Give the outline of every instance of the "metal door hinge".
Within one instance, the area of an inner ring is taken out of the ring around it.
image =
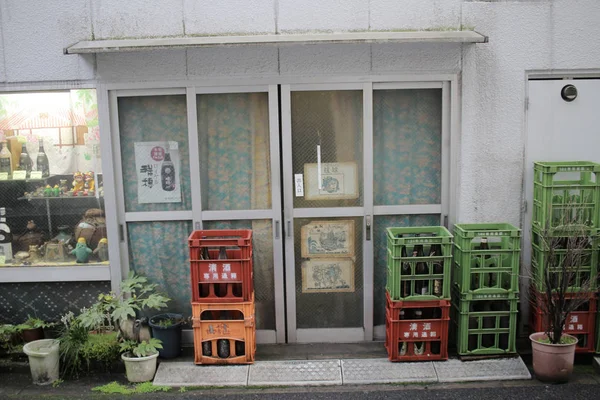
[[[124,235],[125,237],[124,230],[124,224],[119,224],[119,238],[120,242],[124,242],[125,240]]]

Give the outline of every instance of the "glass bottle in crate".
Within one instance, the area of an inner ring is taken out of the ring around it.
[[[411,267],[409,262],[405,261],[402,264],[401,278],[402,288],[402,292],[401,297],[407,297],[411,295],[411,281],[408,279],[411,273]],[[401,258],[405,260],[407,256],[406,246],[403,245],[401,251]]]
[[[407,342],[403,341],[402,340],[399,344],[399,355],[402,356],[406,355],[407,347]],[[399,312],[399,316],[400,320],[404,320],[405,318],[405,312],[406,311],[402,310]]]
[[[429,275],[429,269],[426,263],[422,261],[418,261],[416,265],[415,272],[416,275]],[[416,294],[421,295],[427,295],[429,290],[428,286],[429,280],[419,280],[419,285],[418,290]],[[424,257],[422,245],[416,245],[416,257]]]
[[[423,355],[424,353],[425,346],[425,342],[414,342],[414,355]],[[422,315],[422,311],[420,309],[416,309],[415,311],[414,309],[414,319],[417,320],[423,319]]]
[[[220,358],[228,358],[230,355],[230,344],[228,339],[218,339],[217,342],[217,353]]]
[[[437,278],[433,281],[433,295],[438,296],[442,296],[443,292],[443,279]],[[433,261],[432,272],[436,275],[443,275],[444,272],[443,267],[443,259],[442,258]],[[430,257],[441,257],[442,253],[441,244],[432,244],[430,252]]]

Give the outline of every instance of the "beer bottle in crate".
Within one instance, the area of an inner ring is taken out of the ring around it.
[[[218,339],[217,342],[217,353],[220,358],[228,358],[230,355],[230,344],[228,339]]]
[[[401,255],[402,259],[403,259],[401,275],[402,291],[402,297],[407,297],[411,295],[410,290],[411,292],[410,282],[412,282],[408,279],[411,273],[411,267],[409,262],[405,261],[407,255],[406,246],[402,246]]]
[[[440,354],[441,350],[441,342],[439,341],[433,341],[435,342],[430,342],[430,347],[432,355],[433,354]],[[441,319],[442,315],[441,314],[441,309],[436,307],[432,311],[432,319],[437,319],[437,320]]]
[[[399,355],[402,356],[406,355],[407,347],[407,343],[404,341],[403,341],[399,343]],[[399,312],[399,316],[400,320],[404,320],[405,318],[405,312],[406,311],[402,310]]]

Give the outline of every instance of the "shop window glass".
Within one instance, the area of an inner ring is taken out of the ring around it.
[[[100,137],[96,91],[92,89],[34,93],[0,94],[0,206],[4,214],[0,223],[0,266],[76,265],[78,260],[83,263],[108,264],[108,253],[104,212],[103,179],[99,147]]]

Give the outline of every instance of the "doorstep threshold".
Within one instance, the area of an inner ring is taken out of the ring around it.
[[[258,361],[250,365],[194,365],[193,360],[161,361],[154,379],[154,385],[161,385],[177,387],[187,386],[204,387],[306,386],[342,385],[397,383],[428,383],[517,380],[531,379],[531,374],[522,359],[518,357],[480,360],[464,362],[457,359],[450,359],[446,361],[420,362],[402,362],[392,363],[386,358],[300,359],[296,360]]]

